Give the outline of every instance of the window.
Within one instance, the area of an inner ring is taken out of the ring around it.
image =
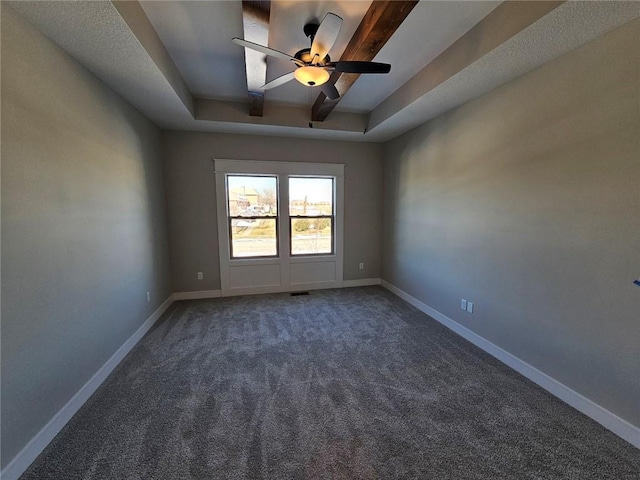
[[[323,177],[289,177],[289,206],[290,228],[290,252],[292,256],[303,255],[313,255],[332,254],[334,250],[334,179]]]
[[[344,165],[335,163],[283,162],[264,160],[248,160],[214,159],[221,292],[223,296],[340,287],[343,281],[344,176]]]
[[[278,257],[278,214],[277,191],[277,177],[264,175],[227,175],[227,209],[228,215],[231,258]]]
[[[240,175],[228,174],[226,178],[228,225],[230,244],[230,255],[231,259],[270,257],[279,257],[278,231],[279,221],[278,200],[278,175]],[[335,182],[334,177],[288,176],[289,209],[287,212],[289,217],[289,251],[291,256],[314,255],[334,254],[334,227],[335,219],[334,208]]]

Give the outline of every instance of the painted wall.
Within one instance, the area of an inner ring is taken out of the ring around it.
[[[275,137],[170,131],[163,131],[163,152],[164,156],[173,290],[179,292],[220,289],[219,264],[213,158],[256,160],[345,163],[345,192],[344,279],[379,278],[381,257],[382,179],[382,149],[380,145],[344,142]],[[199,271],[204,272],[204,280],[198,281],[195,274]],[[364,270],[358,270],[358,262],[365,262]]]
[[[385,194],[382,278],[633,424],[640,425],[640,289],[631,282],[640,276],[640,65],[637,51],[640,23],[638,19],[390,142],[385,148]],[[469,315],[459,308],[462,297],[475,302],[475,312]]]
[[[2,148],[2,412],[2,464],[3,468],[162,303],[170,294],[169,271],[159,129],[52,43],[2,5]],[[151,291],[151,302],[146,302],[146,292]]]

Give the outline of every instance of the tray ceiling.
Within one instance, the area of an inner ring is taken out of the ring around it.
[[[36,27],[163,128],[343,139],[357,141],[383,142],[492,89],[639,16],[640,2],[570,2],[420,1],[373,60],[393,65],[388,75],[361,75],[325,122],[315,122],[309,129],[310,109],[319,92],[293,81],[265,93],[264,117],[249,117],[247,110],[247,90],[244,50],[231,42],[232,37],[243,37],[242,1],[151,1],[133,2],[85,1],[67,2],[45,1],[4,2]],[[305,23],[322,19],[328,11],[345,19],[337,41],[329,55],[337,61],[372,3],[368,1],[275,1],[270,2],[269,47],[291,54],[310,45],[302,30]],[[267,80],[293,70],[289,61],[268,57]]]

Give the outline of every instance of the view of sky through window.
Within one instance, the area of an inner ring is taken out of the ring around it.
[[[290,201],[303,201],[306,197],[308,202],[315,203],[332,203],[333,195],[333,182],[331,178],[314,178],[294,177],[290,179],[289,188],[289,195]]]
[[[228,184],[229,190],[245,187],[246,188],[251,188],[257,191],[262,191],[266,189],[276,189],[276,178],[272,176],[248,176],[230,175],[228,178]]]

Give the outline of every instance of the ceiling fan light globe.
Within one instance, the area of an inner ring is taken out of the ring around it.
[[[327,71],[322,68],[311,66],[305,66],[297,68],[294,72],[294,76],[298,81],[304,85],[309,86],[317,86],[321,85],[325,83],[329,80],[330,75]]]

